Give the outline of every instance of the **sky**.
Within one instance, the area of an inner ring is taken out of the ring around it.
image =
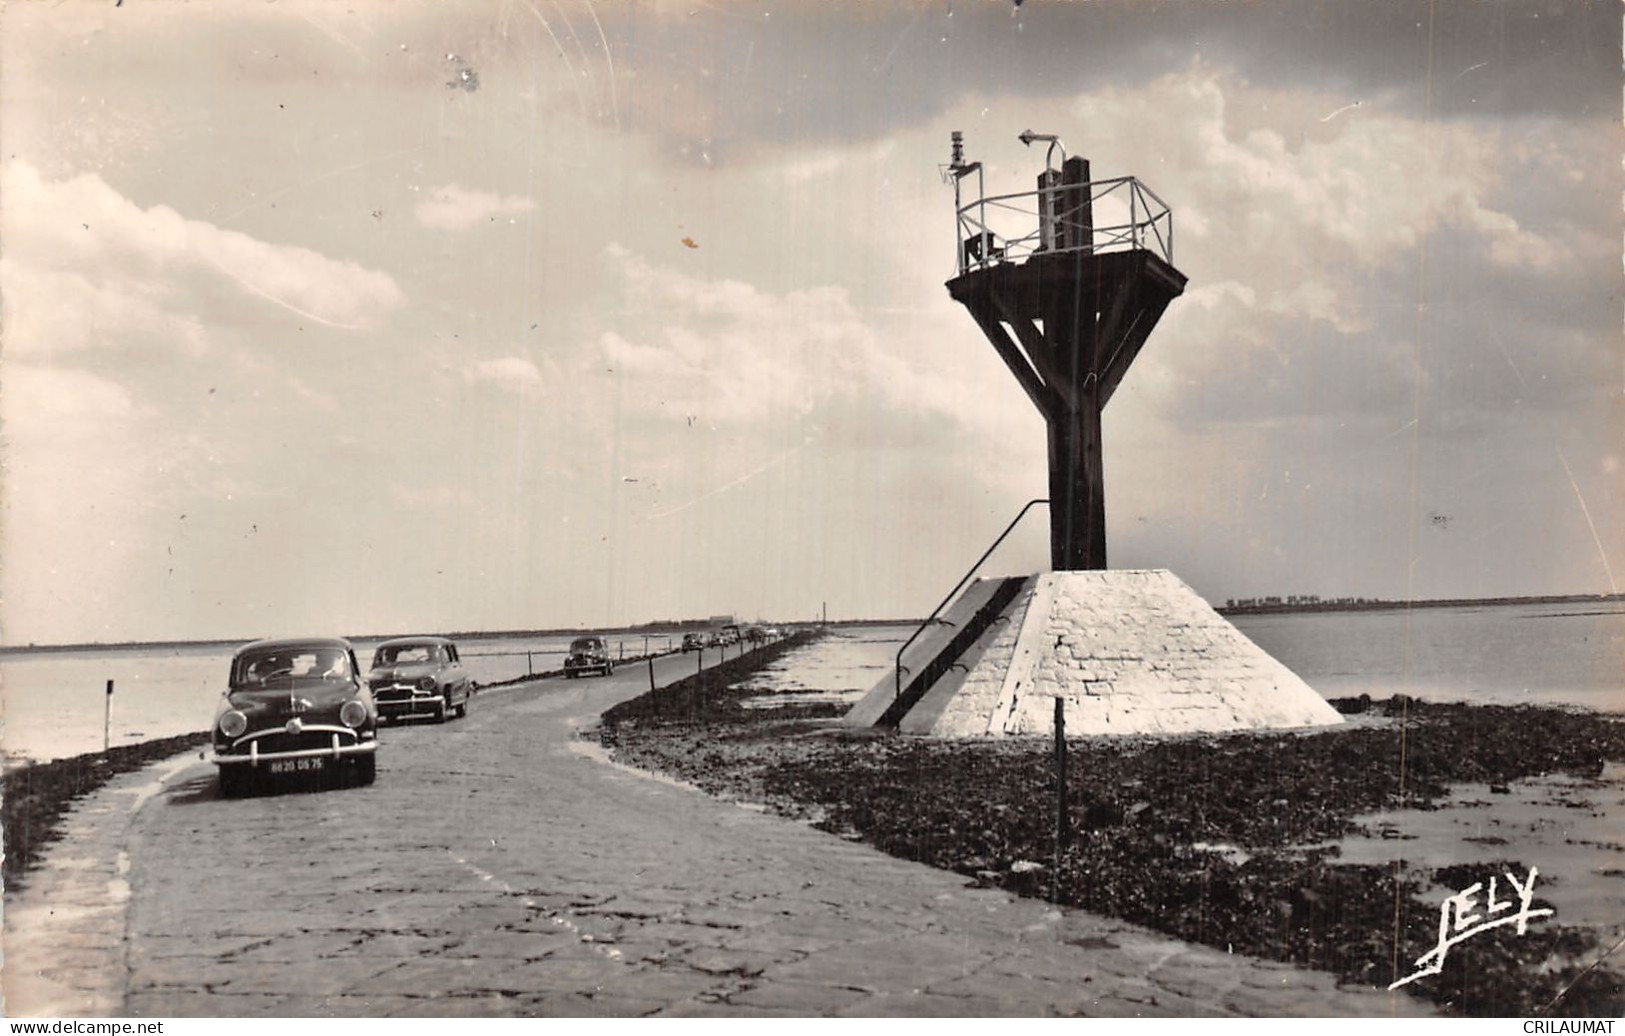
[[[953,193],[940,179],[954,129],[996,193],[1029,191],[1045,157],[1017,134],[1054,133],[1100,177],[1137,175],[1173,209],[1176,266],[1189,278],[1103,414],[1110,565],[1170,569],[1211,601],[1293,593],[1399,599],[1615,592],[1625,574],[1625,352],[1621,338],[1621,8],[1616,2],[1437,0],[765,2],[704,0],[217,4],[69,2],[0,8],[0,640],[7,644],[608,626],[720,614],[782,620],[924,616],[1047,480],[1044,423],[945,283],[955,272]],[[1048,533],[1040,513],[989,560],[989,573],[1046,570]]]

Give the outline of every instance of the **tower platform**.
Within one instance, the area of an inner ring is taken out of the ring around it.
[[[1059,571],[1008,580],[986,579],[975,581],[905,658],[901,695],[895,673],[890,672],[844,717],[847,724],[891,726],[908,733],[957,737],[1053,734],[1054,698],[1064,697],[1069,735],[1139,735],[1209,733],[1324,726],[1342,723],[1341,715],[1300,678],[1241,633],[1169,570]]]

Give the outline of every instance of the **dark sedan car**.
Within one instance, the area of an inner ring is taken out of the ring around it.
[[[381,717],[390,720],[424,717],[443,723],[451,716],[466,716],[473,685],[461,664],[457,647],[452,641],[441,637],[406,637],[385,641],[376,647],[368,680]]]
[[[572,641],[564,664],[564,670],[567,677],[573,678],[586,672],[595,671],[604,676],[611,675],[613,667],[607,644],[602,637],[596,636],[579,637]]]
[[[359,672],[354,651],[347,641],[333,637],[258,641],[238,649],[231,664],[228,688],[216,712],[212,728],[213,762],[218,766],[221,792],[228,797],[240,794],[260,775],[315,775],[342,770],[361,784],[371,784],[375,778],[377,712],[371,695]]]

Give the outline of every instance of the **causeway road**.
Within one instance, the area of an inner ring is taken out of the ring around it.
[[[374,786],[220,799],[213,767],[193,752],[119,778],[83,802],[24,889],[8,893],[5,914],[4,1012],[10,1017],[641,1016],[1384,1016],[1428,1013],[1409,995],[1340,987],[1333,977],[1183,943],[1139,927],[967,885],[967,880],[616,764],[582,733],[606,707],[648,690],[649,668],[637,663],[604,678],[542,680],[479,693],[464,720],[385,729]],[[692,655],[656,659],[655,678],[663,686],[694,670]]]

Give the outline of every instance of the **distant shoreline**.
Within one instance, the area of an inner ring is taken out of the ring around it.
[[[1575,594],[1513,597],[1434,599],[1410,601],[1396,601],[1375,599],[1341,600],[1252,601],[1215,608],[1220,615],[1244,615],[1319,612],[1363,611],[1546,604],[1615,604],[1625,602],[1625,594]]]
[[[1214,607],[1218,614],[1226,616],[1320,612],[1375,611],[1411,609],[1546,604],[1625,604],[1625,593],[1603,594],[1583,594],[1415,600],[1350,599],[1276,601],[1269,599]],[[583,634],[668,635],[714,627],[710,620],[675,620],[627,627],[587,628],[583,627],[492,631],[452,631],[442,635],[464,641],[578,636]],[[12,645],[0,645],[0,656],[30,653],[61,653],[84,651],[218,647],[233,648],[261,638],[252,636],[219,639]],[[779,624],[795,628],[917,624],[924,620],[916,618],[872,618]],[[350,641],[376,641],[409,634],[396,632],[345,635]]]

